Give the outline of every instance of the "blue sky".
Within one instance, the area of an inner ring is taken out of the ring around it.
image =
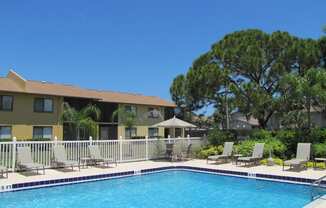
[[[21,1],[0,1],[0,75],[5,75],[11,67],[28,79],[49,81],[61,83],[68,83],[88,88],[140,93],[148,95],[156,95],[170,100],[169,87],[175,75],[186,72],[194,59],[208,50],[213,43],[228,33],[238,30],[250,28],[258,28],[268,32],[279,30],[284,30],[301,37],[319,38],[322,34],[321,27],[326,24],[326,0],[275,0],[271,1],[251,0],[206,1],[182,0],[166,0],[162,1],[144,0],[131,1],[120,0],[115,1],[103,0],[89,1],[77,0],[35,1],[31,0]]]

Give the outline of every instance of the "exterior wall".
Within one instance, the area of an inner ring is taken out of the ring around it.
[[[53,137],[57,136],[58,139],[62,139],[63,137],[63,129],[62,125],[41,125],[35,124],[37,125],[12,125],[12,136],[14,136],[18,139],[16,140],[28,140],[32,138],[33,136],[33,126],[52,126],[53,129],[52,134],[53,132]]]
[[[316,126],[317,127],[325,128],[326,126],[326,117],[325,113],[321,112],[311,112],[311,120],[312,124]],[[278,114],[274,114],[270,119],[268,123],[267,124],[267,128],[273,130],[281,129],[282,127],[281,123],[281,119],[279,115]]]
[[[164,120],[164,107],[151,106],[141,105],[137,105],[129,104],[137,107],[137,117],[135,123],[134,128],[137,128],[137,136],[139,136],[143,137],[148,136],[148,128],[151,126]],[[148,108],[152,108],[150,107],[156,108],[158,109],[161,115],[159,118],[148,118]],[[125,128],[126,128],[121,121],[121,118],[119,118],[118,135],[119,139],[120,137],[125,138]],[[164,128],[159,128],[159,136],[164,137]],[[119,106],[120,108],[124,108],[127,104],[120,104]]]
[[[141,105],[137,105],[129,104],[132,106],[136,106],[137,110],[137,116],[135,124],[137,126],[150,126],[160,122],[164,120],[164,108],[162,107],[153,106]],[[151,108],[149,107],[157,108],[162,116],[161,116],[158,118],[148,118],[148,108]],[[120,108],[124,108],[125,105],[126,107],[126,104],[120,104],[119,106]],[[122,124],[121,123],[121,118],[119,118],[119,125],[124,125]]]
[[[57,136],[59,140],[63,138],[63,127],[60,123],[60,116],[62,112],[62,106],[64,99],[63,97],[36,95],[17,93],[12,93],[0,92],[0,95],[8,95],[13,96],[13,111],[8,112],[6,111],[0,111],[0,125],[12,127],[12,136],[14,136],[19,140],[28,140],[33,138],[33,126],[52,126],[52,137]],[[137,118],[134,126],[137,128],[137,136],[148,136],[148,129],[151,125],[155,124],[164,120],[164,107],[151,106],[139,105],[135,105],[137,108]],[[42,113],[34,112],[34,98],[53,98],[53,112],[49,113]],[[148,118],[148,108],[151,107],[158,108],[162,116],[158,118]],[[118,131],[118,137],[122,136],[122,138],[125,138],[125,127],[119,120]],[[164,128],[159,128],[159,136],[164,136]],[[126,104],[121,104],[118,106],[122,107]]]
[[[9,95],[13,96],[13,111],[0,111],[0,125],[7,125],[12,127],[12,136],[14,136],[18,139],[31,139],[33,136],[33,126],[52,126],[53,130],[53,136],[57,136],[58,138],[62,138],[62,126],[59,122],[60,115],[62,111],[62,105],[63,99],[59,97],[53,97],[47,96],[26,94],[10,93],[0,92],[0,95]],[[49,113],[42,113],[34,112],[34,98],[38,97],[49,97],[53,99],[53,112]]]
[[[252,128],[252,126],[247,122],[245,122],[237,120],[232,120],[230,123],[230,129],[236,129],[251,130]]]
[[[139,136],[143,137],[148,136],[148,130],[149,126],[134,126],[134,128],[137,128],[137,136]],[[123,139],[126,138],[125,135],[125,128],[127,127],[119,125],[121,126],[118,126],[118,136],[120,139],[120,135]],[[158,133],[160,137],[164,137],[164,128],[160,127]]]

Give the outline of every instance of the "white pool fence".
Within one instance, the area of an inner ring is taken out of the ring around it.
[[[204,139],[200,137],[188,137],[184,138],[160,138],[150,139],[146,137],[145,139],[128,139],[108,140],[93,140],[90,136],[90,140],[70,141],[63,141],[56,138],[51,141],[20,141],[15,138],[10,142],[0,142],[0,165],[7,167],[14,172],[16,164],[16,151],[17,147],[27,146],[31,148],[31,152],[34,162],[44,164],[47,168],[51,167],[51,162],[53,158],[53,146],[58,145],[62,145],[65,147],[68,159],[74,160],[78,160],[81,158],[89,156],[88,145],[98,145],[100,149],[101,153],[104,157],[111,158],[119,162],[143,161],[164,158],[166,155],[166,144],[170,143],[174,143],[174,147],[179,151],[186,151],[189,146],[190,154],[194,154],[198,150],[199,150],[204,143]]]

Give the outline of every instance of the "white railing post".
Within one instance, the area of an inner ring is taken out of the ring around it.
[[[93,139],[91,135],[89,138],[89,142],[91,146],[93,143]]]
[[[145,139],[145,143],[146,147],[145,145],[146,156],[146,160],[150,159],[149,158],[148,145],[148,136],[146,136]]]
[[[168,141],[169,145],[171,142],[170,139],[171,141],[171,136],[169,134],[168,136]]]
[[[55,136],[54,139],[54,145],[57,146],[58,140],[57,136]]]
[[[13,137],[12,146],[13,150],[12,148],[12,172],[16,171],[15,170],[16,162],[16,153],[17,139],[16,137]]]
[[[192,144],[191,143],[190,136],[188,133],[187,137],[188,145]]]
[[[122,153],[123,149],[122,140],[122,136],[120,136],[119,138],[119,142],[120,152],[119,150],[120,156],[119,155],[120,159],[120,162],[122,162],[123,157],[122,159],[123,154]]]

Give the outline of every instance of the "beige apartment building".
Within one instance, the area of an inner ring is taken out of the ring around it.
[[[173,116],[173,112],[175,104],[158,97],[127,93],[120,93],[116,92],[84,89],[76,86],[51,83],[42,81],[33,81],[27,80],[15,72],[11,70],[6,77],[0,77],[0,139],[6,140],[15,137],[19,140],[42,139],[52,139],[57,136],[60,139],[76,139],[74,135],[68,130],[68,125],[60,120],[63,109],[64,101],[77,110],[79,110],[91,103],[96,105],[101,111],[101,118],[98,122],[98,139],[112,139],[125,138],[131,134],[133,138],[166,136],[164,128],[151,128],[152,125]],[[134,111],[137,116],[135,124],[132,129],[126,128],[120,121],[119,114],[117,119],[112,120],[112,113],[120,108]],[[85,139],[87,135],[83,135]]]

